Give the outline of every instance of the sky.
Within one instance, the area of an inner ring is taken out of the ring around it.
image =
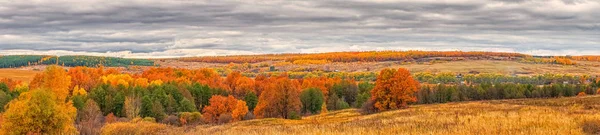
[[[600,0],[338,0],[311,0],[301,1],[279,0],[142,0],[120,1],[90,0],[0,0],[0,55],[82,55],[109,56],[133,58],[153,58],[280,53],[317,53],[322,52],[387,50],[470,51],[515,52],[536,55],[600,55]]]

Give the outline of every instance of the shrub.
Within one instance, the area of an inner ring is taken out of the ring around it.
[[[583,132],[584,132],[588,134],[600,134],[600,120],[584,120],[581,125],[581,126],[583,130]]]
[[[179,126],[180,125],[179,121],[179,117],[172,115],[167,116],[165,119],[163,119],[161,123],[171,125],[175,125]]]
[[[250,120],[255,119],[255,117],[253,113],[251,112],[247,113],[243,118],[243,120]]]
[[[584,92],[579,92],[581,93],[578,93],[577,97],[582,97],[588,95]]]
[[[302,119],[300,115],[296,112],[291,112],[288,117],[289,119],[296,120],[301,120]]]
[[[362,113],[360,114],[372,114],[377,112],[377,108],[375,108],[374,103],[376,103],[372,100],[368,100],[361,108],[360,112]]]
[[[220,124],[224,124],[232,121],[233,119],[232,115],[229,113],[224,113],[226,114],[221,114],[218,119],[218,123]]]
[[[112,113],[108,114],[105,118],[105,123],[112,123],[117,122],[117,120],[116,116]]]
[[[146,117],[142,119],[142,121],[149,122],[156,122],[156,119],[152,117]]]

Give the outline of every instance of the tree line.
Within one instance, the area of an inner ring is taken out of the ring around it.
[[[56,64],[64,66],[74,67],[79,66],[96,67],[100,65],[111,67],[139,66],[153,66],[155,65],[154,61],[146,59],[132,59],[124,58],[108,57],[86,56],[52,56],[30,55],[12,55],[8,56],[0,56],[0,68],[15,68],[36,65],[49,65]]]

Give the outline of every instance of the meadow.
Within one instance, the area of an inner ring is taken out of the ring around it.
[[[174,127],[162,124],[140,124],[149,127],[155,127],[154,133],[138,131],[131,131],[131,133],[165,134],[213,134],[232,135],[243,134],[252,135],[275,134],[318,134],[322,135],[337,134],[428,134],[457,134],[461,135],[474,134],[498,134],[531,135],[564,134],[578,135],[583,134],[600,134],[600,105],[600,96],[587,96],[585,97],[573,97],[546,99],[522,99],[462,102],[411,106],[407,109],[390,111],[367,115],[363,115],[356,109],[348,109],[330,112],[312,116],[304,117],[300,120],[275,119],[277,118],[251,120],[231,123],[222,125],[205,125],[194,127]],[[108,128],[124,128],[132,124],[117,123],[106,126],[104,130],[112,130]]]

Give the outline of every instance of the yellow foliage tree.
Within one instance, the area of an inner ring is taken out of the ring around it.
[[[57,101],[61,101],[64,102],[70,94],[71,78],[67,73],[66,70],[61,67],[57,66],[48,66],[41,76],[41,81],[40,85],[35,87],[50,89],[53,92],[55,96]],[[32,88],[35,89],[37,88]]]
[[[23,93],[17,99],[10,102],[4,115],[4,121],[0,130],[0,134],[13,134],[17,135],[24,134],[77,134],[77,131],[73,124],[76,116],[76,109],[71,102],[64,103],[58,102],[56,96],[48,90],[39,90],[34,90]]]
[[[74,87],[73,90],[72,95],[75,96],[79,95],[83,96],[87,95],[87,92],[84,88],[80,87],[78,86],[80,85],[78,85]]]

